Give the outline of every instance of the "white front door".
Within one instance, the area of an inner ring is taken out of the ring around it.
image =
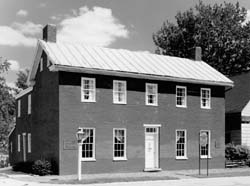
[[[151,170],[159,168],[159,164],[158,149],[158,132],[159,128],[157,127],[146,127],[145,130],[145,170]]]
[[[22,139],[23,143],[23,160],[25,163],[26,159],[26,133],[23,133],[23,141]]]

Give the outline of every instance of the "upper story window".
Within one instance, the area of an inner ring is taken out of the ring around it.
[[[82,160],[95,160],[95,132],[94,128],[83,128],[83,133],[84,135],[82,141]]]
[[[187,98],[186,87],[184,86],[177,86],[176,89],[176,106],[179,107],[187,107]]]
[[[96,100],[96,89],[95,78],[88,78],[82,77],[81,82],[81,101],[84,102],[95,102]]]
[[[126,160],[126,129],[120,128],[114,128],[113,131],[113,159],[116,160]]]
[[[200,157],[203,158],[208,158],[206,157],[210,158],[211,157],[210,150],[210,148],[211,134],[210,130],[201,130],[200,133]]]
[[[20,117],[21,115],[21,100],[19,99],[17,103],[18,103],[18,106],[17,117]]]
[[[43,70],[43,58],[41,58],[40,61],[40,72],[44,71]]]
[[[123,81],[113,80],[113,103],[120,104],[126,104],[127,100],[126,89],[127,89],[126,85],[126,81]]]
[[[209,88],[201,88],[201,108],[210,109],[211,107],[211,89]]]
[[[31,94],[29,94],[28,97],[28,114],[31,114]]]
[[[31,133],[28,133],[28,137],[27,135],[28,139],[28,153],[31,153]]]
[[[187,145],[186,134],[186,130],[176,130],[176,159],[186,159],[187,157],[187,148],[186,145],[187,147],[186,143]]]
[[[158,85],[156,84],[146,83],[146,105],[150,105],[157,106],[158,104]]]
[[[18,134],[18,143],[17,141],[18,147],[18,152],[20,152],[21,148],[21,141],[20,137],[21,139],[20,134]]]

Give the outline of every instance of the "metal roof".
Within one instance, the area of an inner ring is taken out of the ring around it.
[[[57,42],[55,43],[39,40],[38,43],[47,54],[52,63],[56,66],[72,67],[84,70],[88,69],[101,71],[125,73],[128,74],[159,77],[168,79],[181,80],[185,82],[191,82],[209,84],[215,84],[225,86],[233,86],[233,82],[225,76],[213,68],[203,61],[196,61],[184,58],[160,55],[142,52],[134,52],[122,49],[114,49],[88,46],[78,43],[70,44],[72,43],[63,43]]]

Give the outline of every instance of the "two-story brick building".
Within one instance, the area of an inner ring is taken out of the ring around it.
[[[199,145],[198,135],[200,131],[207,131],[209,135],[209,143],[201,148],[201,158],[210,158],[210,168],[224,168],[225,122],[225,87],[233,87],[233,82],[204,62],[199,59],[195,60],[137,52],[133,52],[125,50],[86,46],[82,44],[69,44],[56,42],[56,27],[48,24],[43,31],[43,40],[39,40],[35,57],[29,77],[30,88],[22,92],[16,97],[17,105],[17,126],[10,136],[10,141],[12,150],[10,154],[12,164],[18,161],[33,160],[44,158],[52,161],[57,168],[58,174],[73,174],[77,172],[77,144],[75,135],[78,127],[83,127],[84,135],[82,150],[82,173],[122,172],[150,171],[176,169],[189,169],[198,167]]]

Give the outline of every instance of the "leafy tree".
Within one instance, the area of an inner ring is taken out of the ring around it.
[[[202,60],[203,60],[221,72],[226,75],[234,75],[234,74],[249,70],[250,66],[250,23],[246,23],[246,9],[240,6],[239,3],[234,4],[225,2],[223,4],[205,5],[201,0],[192,10],[192,8],[184,12],[178,12],[176,16],[176,24],[172,23],[168,21],[164,22],[160,30],[153,34],[153,40],[156,46],[157,46],[156,53],[164,55],[177,56],[179,57],[192,58],[194,54],[193,47],[200,46],[202,49]]]
[[[23,90],[27,88],[28,88],[27,81],[29,73],[29,69],[26,68],[25,70],[20,70],[17,74],[17,82],[16,80],[15,84],[19,89]]]
[[[6,85],[6,81],[3,75],[4,72],[8,71],[10,65],[7,61],[2,59],[4,58],[0,58],[0,151],[7,152],[8,150],[8,135],[11,130],[14,126],[15,120],[15,100],[13,94],[10,92],[14,91],[9,87]]]

